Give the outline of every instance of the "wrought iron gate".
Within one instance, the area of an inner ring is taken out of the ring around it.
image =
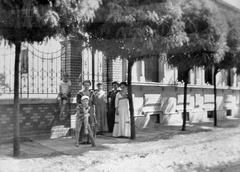
[[[21,98],[55,98],[58,92],[58,88],[61,77],[61,57],[63,53],[60,43],[57,41],[52,40],[45,44],[23,44],[22,47],[20,59],[20,95]],[[2,80],[0,91],[0,98],[13,98],[14,76],[14,68],[15,48],[14,46],[0,45],[0,73]]]

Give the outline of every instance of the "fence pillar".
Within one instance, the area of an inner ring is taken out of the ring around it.
[[[83,40],[78,39],[71,37],[68,40],[61,42],[63,48],[62,48],[64,52],[62,53],[63,55],[61,61],[61,69],[62,73],[66,71],[69,75],[69,79],[71,80],[72,86],[72,97],[75,97],[77,92],[81,89],[81,84],[78,83],[82,82],[82,75],[81,77],[82,71],[82,60]]]

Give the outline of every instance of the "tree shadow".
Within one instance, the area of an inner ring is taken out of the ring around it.
[[[56,139],[40,140],[34,140],[27,138],[22,138],[21,148],[22,152],[18,159],[44,158],[49,158],[61,156],[82,156],[86,153],[90,151],[100,151],[104,150],[111,149],[111,145],[124,144],[138,143],[145,142],[151,142],[161,140],[167,140],[172,138],[178,135],[187,135],[199,133],[204,132],[210,132],[217,128],[212,126],[212,122],[205,122],[203,123],[187,123],[186,131],[181,131],[181,125],[156,125],[152,127],[140,129],[137,130],[137,140],[131,140],[127,138],[113,138],[111,133],[105,133],[102,135],[97,135],[96,144],[98,145],[95,147],[91,147],[91,145],[80,145],[79,147],[75,147],[75,142],[74,138],[70,136]],[[239,127],[239,119],[232,119],[227,121],[223,121],[219,123],[219,127],[228,128]],[[3,153],[8,157],[12,157],[12,145],[7,144],[5,148],[8,149],[8,153]],[[0,146],[0,151],[4,149],[4,147]],[[181,163],[178,168],[181,169]],[[203,169],[203,167],[198,167],[201,168]]]
[[[24,140],[21,144],[21,148],[20,155],[17,157],[13,157],[16,159],[25,159],[44,158],[44,159],[62,156],[83,156],[84,153],[91,151],[99,151],[104,149],[108,149],[108,146],[107,146],[100,144],[95,147],[92,147],[91,144],[84,145],[82,144],[78,147],[75,146],[75,140],[74,140],[69,137],[70,138],[54,139],[43,141],[33,140],[26,138],[24,138]],[[13,154],[13,150],[9,151],[9,150],[13,148],[9,144],[0,147],[0,149],[4,149],[4,146],[8,150],[7,154],[3,152],[5,158],[6,157],[12,158]],[[55,142],[56,144],[53,143]]]
[[[226,164],[225,162],[219,162],[219,164],[222,164],[214,167],[208,167],[205,165],[204,164],[196,165],[190,162],[190,163],[184,165],[182,164],[178,164],[173,167],[172,167],[174,171],[179,172],[179,171],[184,172],[194,171],[205,172],[235,172],[239,171],[239,167],[240,163],[239,162],[235,163],[234,162]]]
[[[156,125],[152,128],[149,128],[141,129],[137,131],[137,141],[135,142],[145,142],[161,140],[168,140],[178,135],[187,135],[204,132],[210,132],[213,130],[210,128],[203,128],[200,126],[188,126],[188,128],[184,131],[181,130],[181,125],[169,125],[165,126],[161,125]]]

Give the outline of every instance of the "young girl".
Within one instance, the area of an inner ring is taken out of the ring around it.
[[[79,144],[79,135],[83,124],[84,122],[84,133],[89,135],[89,137],[91,141],[93,148],[95,145],[95,143],[92,131],[88,120],[90,116],[89,112],[90,108],[89,103],[89,97],[87,96],[82,96],[81,101],[81,105],[80,103],[77,107],[76,125],[76,145],[78,148]]]
[[[88,134],[88,127],[89,123],[88,119],[90,116],[89,112],[90,110],[90,106],[88,105],[89,101],[89,100],[88,96],[83,96],[81,99],[81,105],[80,103],[77,107],[77,118],[79,118],[83,119],[84,125],[84,133],[87,134]]]

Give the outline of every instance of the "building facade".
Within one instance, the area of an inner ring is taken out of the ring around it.
[[[168,64],[159,58],[153,58],[140,61],[135,63],[132,70],[133,89],[135,116],[140,118],[148,115],[156,122],[163,124],[168,123],[177,123],[182,122],[183,102],[183,78],[176,68],[169,67]],[[196,68],[191,70],[189,76],[187,95],[187,120],[192,122],[211,121],[213,120],[214,101],[213,86],[213,68]],[[99,82],[104,82],[106,92],[110,90],[112,81],[127,81],[127,61],[124,59],[108,60],[99,52],[92,52],[84,50],[78,55],[82,57],[77,60],[82,60],[82,69],[72,66],[71,71],[77,71],[78,75],[84,74],[77,80],[89,79],[96,83]],[[236,73],[236,69],[232,69],[228,70],[222,70],[216,75],[217,87],[217,113],[218,119],[222,119],[239,117],[240,109],[240,78]],[[217,0],[216,3],[222,11],[230,11],[240,14],[240,10],[220,0]],[[75,47],[81,47],[81,43],[75,43],[79,41],[69,40],[67,44],[80,44]],[[94,72],[92,69],[93,59],[95,59],[94,68]],[[69,60],[74,60],[69,55]]]
[[[20,79],[20,123],[21,137],[26,138],[54,138],[66,135],[70,128],[74,128],[75,112],[75,99],[77,91],[82,88],[81,82],[86,79],[91,80],[93,84],[92,89],[96,88],[96,84],[99,82],[103,83],[105,91],[110,91],[112,81],[117,81],[119,82],[127,80],[127,60],[118,58],[114,60],[108,60],[100,51],[93,52],[90,48],[85,46],[84,41],[71,38],[60,43],[55,41],[50,41],[46,44],[38,45],[27,44],[23,46],[21,54]],[[167,63],[159,58],[153,58],[142,61],[135,62],[132,70],[134,111],[136,118],[137,127],[144,127],[150,121],[162,124],[182,123],[183,101],[183,78],[176,68],[169,67]],[[190,71],[187,92],[187,120],[190,122],[204,122],[213,121],[214,98],[213,89],[213,69],[196,68]],[[1,111],[0,116],[0,143],[9,142],[13,139],[13,114],[14,58],[14,48],[0,44],[1,53],[0,54],[0,107]],[[240,117],[240,77],[236,75],[236,69],[222,70],[217,75],[217,115],[219,120]],[[62,121],[55,121],[49,124],[53,117],[58,118],[59,110],[56,99],[58,92],[58,86],[62,72],[67,72],[70,76],[72,84],[72,97],[66,109],[66,118]],[[215,1],[221,10],[225,10],[240,14],[239,10],[220,0]]]

